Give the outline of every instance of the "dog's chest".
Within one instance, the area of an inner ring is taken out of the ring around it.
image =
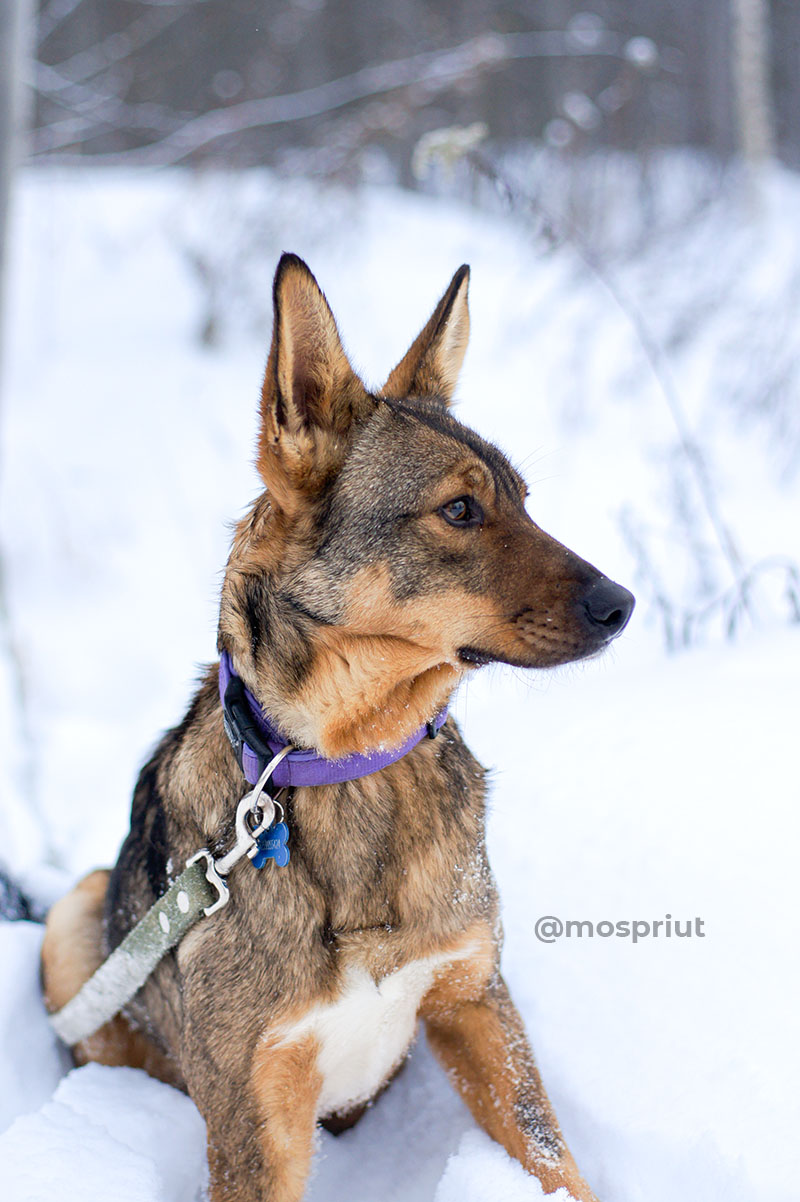
[[[439,953],[410,962],[377,982],[363,966],[353,964],[344,972],[341,991],[334,1002],[313,1007],[297,1022],[276,1032],[279,1045],[288,1045],[312,1035],[318,1046],[317,1066],[323,1081],[316,1111],[320,1117],[352,1109],[375,1095],[402,1060],[414,1037],[420,1003],[440,972],[455,961],[470,956],[471,945],[454,952]]]

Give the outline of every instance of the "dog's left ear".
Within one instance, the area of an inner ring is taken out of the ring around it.
[[[274,313],[272,342],[262,390],[261,415],[257,467],[278,507],[292,511],[300,497],[316,494],[341,466],[352,425],[372,412],[375,403],[347,360],[329,305],[307,265],[294,254],[283,254],[277,268],[273,287]]]
[[[442,400],[446,405],[450,404],[467,347],[470,323],[468,305],[469,266],[465,265],[459,268],[428,322],[403,358],[390,374],[378,395],[400,399],[424,397]]]

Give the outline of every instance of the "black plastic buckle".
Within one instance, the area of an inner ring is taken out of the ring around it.
[[[243,764],[243,751],[245,743],[259,760],[259,776],[275,754],[265,739],[256,721],[246,696],[243,681],[237,676],[232,676],[227,686],[223,706],[223,725],[240,768],[244,771]],[[273,799],[279,788],[269,779],[264,786],[264,791]]]
[[[436,726],[436,720],[426,721],[427,737],[432,740],[437,738],[440,729]]]

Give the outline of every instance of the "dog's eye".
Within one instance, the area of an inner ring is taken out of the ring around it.
[[[483,521],[484,515],[480,506],[474,498],[467,496],[461,496],[442,506],[439,511],[442,517],[452,526],[462,527],[479,526]]]

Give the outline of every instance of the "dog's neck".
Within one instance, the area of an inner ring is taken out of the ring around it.
[[[314,668],[305,687],[285,703],[285,713],[294,730],[326,756],[335,757],[362,751],[396,747],[445,707],[462,674],[453,666],[439,662],[438,657],[401,638],[349,635],[335,629],[324,629],[316,644]]]
[[[305,686],[293,693],[285,692],[277,675],[251,674],[233,662],[253,696],[286,741],[298,747],[311,748],[330,759],[397,748],[408,740],[413,733],[444,710],[463,673],[451,664],[425,662],[416,674],[409,665],[405,672],[398,671],[399,659],[420,660],[401,640],[381,639],[379,648],[361,646],[366,640],[354,639],[346,658],[342,649],[322,648],[315,657],[314,670]],[[358,671],[365,658],[380,664],[384,673]]]
[[[441,650],[416,642],[413,628],[394,635],[374,633],[375,623],[358,620],[339,624],[345,605],[334,589],[325,593],[325,606],[319,602],[320,591],[308,589],[322,613],[310,613],[297,602],[298,588],[287,589],[283,583],[294,569],[291,561],[292,543],[279,515],[271,515],[262,498],[238,530],[222,593],[218,648],[229,653],[236,670],[277,729],[295,746],[312,748],[331,759],[401,745],[412,733],[442,711],[467,669],[463,664],[443,660]]]
[[[275,725],[235,671],[229,654],[223,650],[220,659],[218,683],[224,726],[240,767],[249,782],[254,785],[268,766],[272,766],[271,783],[279,787],[335,784],[372,774],[402,758],[425,737],[435,738],[447,715],[446,707],[433,719],[417,729],[399,745],[352,753],[341,758],[333,759],[321,755],[314,749],[293,749],[290,741]]]

